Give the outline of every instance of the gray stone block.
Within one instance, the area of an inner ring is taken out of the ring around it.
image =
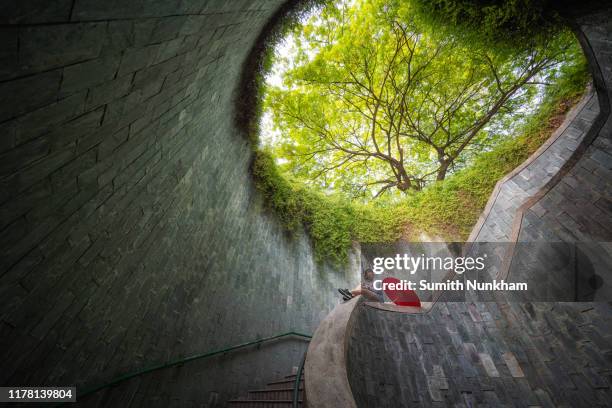
[[[6,202],[0,206],[0,229],[2,229],[38,205],[44,200],[48,199],[52,196],[53,192],[50,184],[45,181],[35,184],[19,195],[14,198],[13,200]]]
[[[590,157],[597,162],[606,169],[608,170],[612,169],[612,155],[604,151],[597,149]]]
[[[2,41],[3,46],[0,50],[0,79],[4,80],[15,77],[20,76],[20,70],[18,57],[19,41],[19,29],[16,27],[8,27],[0,27],[0,41]]]
[[[85,187],[82,185],[82,179],[81,175],[86,174],[88,169],[92,168],[96,163],[96,152],[92,150],[80,155],[74,160],[51,174],[51,185],[53,185],[56,190],[60,190],[64,186],[79,181],[79,187]]]
[[[142,1],[133,1],[127,2],[119,0],[112,0],[102,3],[95,0],[75,0],[71,18],[72,21],[94,20],[109,20],[133,18],[141,17],[143,13]]]
[[[129,49],[125,50],[122,57],[118,75],[121,76],[141,69],[149,66],[159,51],[160,45],[152,45],[142,48]]]
[[[153,64],[157,64],[176,56],[178,54],[184,40],[183,36],[169,41],[159,44],[159,49],[155,57],[152,62]]]
[[[21,116],[17,119],[16,124],[15,144],[21,144],[35,138],[53,131],[60,125],[80,115],[83,111],[85,103],[86,92],[82,92],[67,97],[41,108]]]
[[[38,108],[56,101],[59,86],[61,79],[61,70],[56,70],[36,75],[0,83],[0,122],[5,120]]]
[[[84,114],[64,124],[50,133],[49,138],[51,140],[52,150],[60,150],[65,146],[73,143],[84,137],[97,131],[100,127],[104,112],[104,108],[100,108]]]
[[[69,94],[78,91],[95,86],[113,79],[117,73],[120,59],[120,55],[106,55],[106,56],[96,59],[69,66],[64,68],[63,75],[62,86],[60,90],[61,95]]]
[[[0,135],[3,135],[0,138],[0,153],[2,153],[13,148],[15,145],[16,132],[17,124],[15,120],[11,120],[0,124]]]
[[[0,3],[0,24],[23,24],[64,22],[69,20],[72,4],[72,0],[60,0],[56,1],[36,0],[7,0]]]
[[[134,76],[133,86],[130,91],[140,90],[142,95],[142,98],[145,99],[158,93],[161,89],[164,80],[167,75],[173,72],[178,68],[181,61],[179,57],[175,57],[159,64],[137,71]]]
[[[0,180],[1,189],[0,190],[0,201],[4,202],[11,197],[17,195],[33,185],[37,182],[46,178],[51,173],[71,160],[74,156],[74,145],[69,145],[65,148],[49,154],[42,159],[25,168],[18,173],[12,175],[4,179]]]
[[[111,21],[108,21],[107,28],[107,36],[106,34],[102,50],[102,55],[113,54],[124,50],[134,45],[134,26],[132,20],[115,20]]]
[[[95,58],[99,56],[105,36],[107,22],[92,23],[31,26],[23,29],[20,34],[19,53],[20,64],[22,69],[37,71],[47,70]]]
[[[97,149],[97,155],[99,161],[103,160],[112,155],[113,151],[128,139],[129,127],[124,127],[110,136],[103,138]]]
[[[152,31],[149,41],[151,43],[159,43],[171,40],[177,37],[181,31],[183,26],[187,20],[187,16],[173,16],[160,19],[158,19],[154,29]]]
[[[132,84],[133,75],[128,74],[94,87],[90,89],[88,95],[86,103],[86,110],[91,110],[116,100],[128,94]]]
[[[26,166],[31,163],[46,156],[50,152],[49,140],[45,138],[40,138],[22,145],[4,154],[0,155],[0,179],[16,172],[21,168]]]

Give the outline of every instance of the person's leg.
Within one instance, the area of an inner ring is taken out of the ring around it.
[[[374,293],[370,290],[359,287],[359,288],[354,289],[350,292],[354,295],[352,296],[356,296],[360,295],[366,298],[367,300],[372,301],[380,301],[379,297]]]
[[[340,288],[339,287],[338,291],[342,296],[351,298],[352,296],[351,292],[348,289]]]

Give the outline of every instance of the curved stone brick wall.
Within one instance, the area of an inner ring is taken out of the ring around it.
[[[612,307],[606,303],[553,303],[439,302],[430,313],[415,315],[382,311],[363,305],[356,312],[347,358],[350,384],[358,407],[394,408],[408,406],[428,407],[485,406],[495,407],[560,406],[583,407],[608,406],[612,396],[610,379],[612,346],[608,333],[612,323]]]
[[[304,234],[292,239],[263,206],[249,175],[251,148],[234,124],[236,91],[245,59],[262,29],[281,5],[281,0],[112,0],[5,1],[0,7],[2,49],[0,53],[0,357],[0,385],[96,385],[135,370],[183,357],[291,330],[311,333],[338,301],[335,288],[359,279],[345,271],[314,264],[310,243]],[[83,401],[84,405],[131,406],[210,406],[288,373],[298,364],[307,345],[302,341],[285,341],[246,352],[150,374]]]
[[[290,238],[265,210],[247,172],[252,151],[234,124],[236,89],[245,59],[259,34],[281,4],[282,0],[155,0],[6,1],[0,8],[0,35],[4,43],[0,55],[0,249],[0,341],[0,385],[53,384],[94,385],[138,368],[292,329],[311,332],[337,301],[334,288],[356,278],[351,272],[315,265],[307,237]],[[574,164],[561,184],[556,180],[543,188],[542,199],[524,211],[520,232],[529,230],[530,217],[538,217],[544,230],[567,237],[557,226],[601,239],[609,236],[609,193],[610,147],[609,94],[611,74],[610,13],[576,15],[593,71],[601,118],[606,120],[568,163]],[[83,406],[184,406],[214,406],[248,388],[255,388],[296,366],[305,347],[303,343],[276,343],[253,353],[224,356],[146,375],[82,401]],[[605,394],[607,382],[588,369],[573,381],[576,388],[591,387],[597,395]],[[592,331],[580,352],[595,359],[593,343],[604,353],[608,343]],[[466,342],[479,331],[459,332]],[[481,354],[495,345],[483,338]],[[572,314],[607,322],[597,314]],[[430,376],[444,378],[437,368]],[[541,402],[544,394],[532,389]],[[567,336],[582,335],[568,329]]]
[[[545,187],[569,160],[577,146],[583,142],[588,129],[592,126],[599,113],[599,106],[596,94],[590,88],[579,104],[569,113],[561,126],[540,149],[535,152],[525,163],[498,182],[488,204],[473,231],[468,241],[485,242],[510,242],[513,238],[513,225],[518,210]]]
[[[387,312],[363,305],[355,312],[354,325],[349,341],[349,380],[359,407],[434,406],[565,406],[579,407],[608,406],[611,399],[612,309],[609,302],[611,277],[609,269],[595,271],[602,280],[600,291],[589,294],[593,302],[437,302],[429,312],[417,314]],[[551,141],[529,161],[500,182],[471,238],[476,242],[499,241],[540,241],[561,243],[560,248],[584,246],[591,249],[586,258],[604,257],[609,261],[612,232],[612,194],[610,172],[612,168],[612,123],[609,104],[612,85],[612,6],[585,2],[586,7],[565,9],[575,23],[575,28],[591,67],[596,95],[587,97]],[[511,264],[501,264],[501,276],[509,271],[512,279]],[[511,251],[509,260],[515,261],[521,255]],[[558,271],[542,268],[543,273],[553,274]]]

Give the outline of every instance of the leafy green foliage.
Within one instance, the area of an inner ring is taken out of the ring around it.
[[[378,208],[360,204],[354,205],[340,195],[327,195],[298,183],[290,181],[280,173],[271,154],[262,150],[257,150],[252,166],[252,171],[257,187],[262,194],[266,205],[271,208],[286,229],[293,232],[304,225],[313,242],[316,259],[320,261],[326,260],[336,264],[342,264],[346,261],[351,243],[355,240],[365,242],[391,242],[401,237],[401,224],[392,208]]]
[[[327,0],[301,0],[285,3],[280,7],[264,27],[247,58],[240,81],[241,94],[236,101],[236,123],[245,133],[253,145],[257,146],[259,142],[259,123],[263,109],[262,97],[265,93],[265,74],[270,71],[274,61],[274,47],[290,32],[299,26],[304,16],[313,10],[324,5]]]
[[[410,3],[385,0],[361,0],[352,5],[342,2],[330,4],[322,15],[309,19],[295,36],[299,39],[292,67],[285,73],[283,86],[270,86],[267,91],[266,106],[280,135],[274,143],[274,155],[284,159],[283,170],[310,185],[343,192],[354,198],[368,199],[390,193],[418,191],[434,180],[442,180],[450,173],[467,165],[474,156],[489,149],[498,141],[500,134],[491,131],[491,127],[504,128],[508,132],[524,115],[522,108],[537,101],[539,85],[553,78],[571,48],[577,46],[567,35],[559,36],[535,48],[529,47],[510,53],[497,53],[471,48],[451,37],[439,38],[428,34],[410,18]]]
[[[264,151],[256,151],[254,160],[252,166],[252,172],[255,179],[257,187],[263,195],[268,206],[274,209],[281,222],[287,230],[294,231],[303,224],[305,211],[302,197],[298,196],[296,188],[284,177],[280,173],[271,155]]]
[[[288,230],[294,230],[301,225],[305,226],[313,242],[316,257],[319,261],[326,260],[341,264],[346,261],[352,240],[364,243],[392,242],[402,237],[411,240],[419,240],[422,233],[451,241],[460,241],[466,239],[484,207],[497,181],[524,161],[543,143],[560,124],[560,120],[582,95],[589,77],[584,59],[564,71],[556,86],[549,89],[539,111],[522,126],[517,136],[509,138],[490,151],[481,154],[472,165],[408,198],[399,202],[372,202],[368,203],[352,202],[340,195],[327,195],[298,182],[290,181],[282,175],[269,152],[257,151],[253,167],[256,184],[263,194],[265,200]]]
[[[255,156],[252,165],[252,171],[257,187],[262,194],[266,205],[273,211],[288,231],[295,231],[305,227],[312,241],[317,260],[342,264],[346,261],[351,242],[393,242],[401,237],[418,240],[422,233],[450,240],[461,240],[466,238],[486,203],[497,181],[521,163],[545,141],[560,123],[560,119],[577,100],[583,91],[588,77],[586,64],[579,48],[572,47],[566,57],[571,63],[564,65],[545,81],[551,81],[551,86],[547,87],[544,100],[536,114],[530,117],[510,135],[491,135],[502,141],[476,156],[471,162],[444,180],[435,182],[421,191],[407,196],[401,200],[387,200],[368,202],[355,201],[341,193],[325,193],[284,172],[275,161],[274,153],[256,145],[256,137],[252,139]],[[259,98],[264,91],[263,76],[266,71],[261,69],[257,75],[256,80]],[[343,18],[341,10],[325,8],[323,12],[335,13],[336,20]],[[269,52],[261,66],[268,70],[273,58]],[[322,27],[311,27],[312,32],[319,35]]]
[[[515,49],[526,44],[536,44],[541,43],[558,34],[563,28],[563,21],[554,5],[554,0],[413,0],[415,14],[430,26],[435,27],[444,35],[451,35],[463,37],[463,41],[488,47],[494,46],[500,49]]]
[[[585,59],[580,58],[575,65],[568,66],[555,86],[548,89],[544,100],[537,113],[524,124],[514,137],[506,139],[491,151],[483,153],[475,159],[473,164],[443,181],[435,184],[404,203],[406,207],[405,222],[414,227],[406,231],[407,238],[417,239],[422,232],[441,237],[449,241],[459,241],[467,238],[484,207],[497,181],[527,159],[552,133],[561,123],[563,116],[577,101],[583,93],[589,77]]]
[[[328,197],[319,192],[291,182],[280,174],[272,156],[267,151],[258,150],[252,166],[252,171],[257,187],[263,195],[265,203],[271,208],[288,231],[294,231],[299,227],[305,226],[313,242],[316,256],[319,261],[326,259],[338,264],[345,262],[353,238],[354,212],[350,204],[336,197]]]

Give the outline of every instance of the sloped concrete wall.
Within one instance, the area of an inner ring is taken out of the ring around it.
[[[306,235],[291,238],[264,208],[249,176],[250,148],[234,124],[236,89],[245,59],[263,27],[279,7],[282,1],[128,0],[75,0],[41,1],[5,1],[0,7],[2,49],[0,53],[0,300],[0,385],[94,385],[136,369],[289,330],[310,333],[337,302],[335,288],[355,278],[344,270],[315,265]],[[190,365],[144,377],[83,402],[87,405],[143,405],[214,406],[238,391],[254,388],[296,366],[306,345],[296,341],[276,344],[254,352]]]

